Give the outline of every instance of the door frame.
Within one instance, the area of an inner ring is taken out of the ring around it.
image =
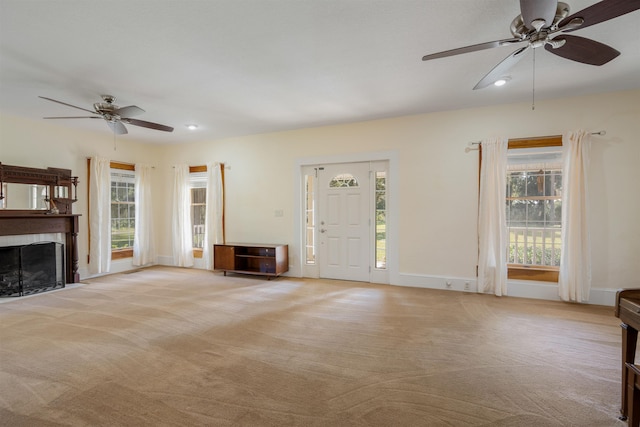
[[[398,151],[384,151],[382,152],[369,152],[327,156],[308,157],[296,159],[294,169],[293,237],[293,241],[290,253],[291,273],[299,277],[319,278],[319,269],[317,265],[307,265],[304,260],[304,234],[302,229],[304,220],[304,198],[303,171],[304,167],[326,164],[353,163],[383,161],[388,161],[387,192],[387,223],[389,228],[387,235],[387,265],[386,274],[382,275],[371,274],[371,283],[386,283],[395,284],[399,283],[399,252],[398,248],[399,228],[399,212],[398,208],[399,186]]]

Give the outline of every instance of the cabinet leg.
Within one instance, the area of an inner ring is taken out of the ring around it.
[[[628,371],[626,367],[626,363],[631,363],[632,365],[635,361],[635,356],[638,332],[638,331],[630,327],[624,323],[621,324],[622,334],[622,346],[621,381],[622,385],[621,390],[621,409],[620,411],[621,415],[620,419],[626,419],[628,415],[628,398],[627,393]]]

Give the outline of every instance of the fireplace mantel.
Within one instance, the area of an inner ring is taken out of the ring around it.
[[[32,234],[61,233],[65,233],[65,273],[66,283],[75,283],[79,282],[77,236],[79,228],[78,221],[79,214],[54,214],[36,213],[20,211],[0,211],[0,236],[10,236]]]

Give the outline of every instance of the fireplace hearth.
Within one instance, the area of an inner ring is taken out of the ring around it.
[[[64,245],[54,242],[41,242],[25,245],[0,247],[0,297],[12,297],[28,295],[65,287]]]

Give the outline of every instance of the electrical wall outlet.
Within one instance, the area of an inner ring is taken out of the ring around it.
[[[464,288],[466,290],[470,290],[470,283],[469,281],[465,281]]]

